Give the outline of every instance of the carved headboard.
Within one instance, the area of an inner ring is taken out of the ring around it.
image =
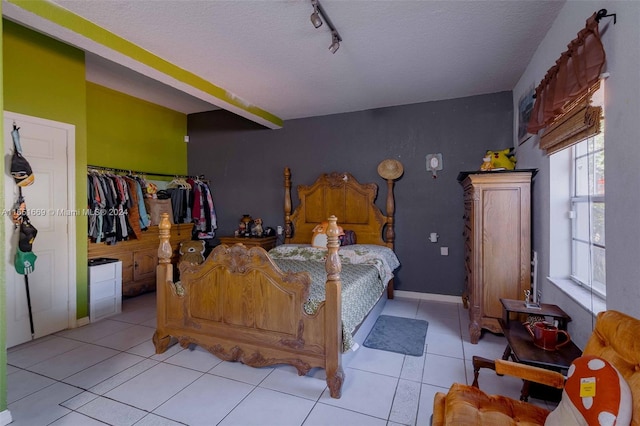
[[[383,245],[393,249],[393,190],[391,185],[387,198],[387,210],[391,205],[391,211],[385,216],[374,204],[377,194],[378,187],[375,183],[361,184],[349,173],[330,173],[322,174],[311,186],[299,185],[297,189],[300,203],[292,214],[291,193],[291,173],[289,168],[285,168],[284,172],[285,182],[285,243],[310,244],[314,227],[332,215],[337,217],[339,226],[346,230],[354,230],[358,244],[370,244]],[[386,242],[383,238],[383,230],[386,226],[385,234]]]

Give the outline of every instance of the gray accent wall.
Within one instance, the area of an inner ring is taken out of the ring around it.
[[[386,158],[393,158],[403,162],[405,173],[395,184],[395,206],[396,252],[402,265],[396,274],[395,285],[398,290],[460,296],[464,288],[463,231],[463,210],[462,189],[456,178],[460,171],[478,170],[486,149],[498,150],[512,146],[513,122],[512,92],[500,93],[286,121],[282,130],[269,130],[223,110],[188,115],[188,174],[204,174],[210,181],[218,222],[217,236],[232,235],[243,213],[262,218],[265,226],[275,227],[284,223],[284,167],[291,168],[293,187],[293,208],[297,206],[296,185],[311,185],[321,173],[348,171],[361,183],[375,182],[379,187],[376,205],[386,214],[387,183],[377,173],[377,165]],[[426,169],[426,156],[432,153],[442,153],[444,169],[435,178]],[[440,235],[436,244],[428,241],[432,231]],[[449,255],[442,257],[440,247],[448,247]]]

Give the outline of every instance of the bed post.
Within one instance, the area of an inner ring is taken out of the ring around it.
[[[327,231],[327,244],[328,252],[325,267],[327,273],[325,315],[325,338],[326,380],[332,398],[340,398],[342,385],[344,380],[344,372],[342,368],[342,347],[341,282],[340,278],[341,264],[338,253],[340,245],[339,238],[339,230],[336,217],[332,215],[328,219],[329,223]]]
[[[392,159],[386,159],[379,164],[377,171],[380,176],[387,181],[387,189],[386,210],[387,208],[385,238],[386,246],[394,250],[395,231],[394,230],[394,215],[395,211],[394,196],[394,180],[398,179],[403,173],[403,166],[398,160]],[[387,287],[388,298],[393,300],[393,280],[391,280]]]
[[[293,232],[290,215],[291,215],[292,204],[291,195],[291,174],[290,170],[287,166],[284,170],[285,196],[284,199],[285,227],[284,231],[285,235],[285,242],[289,242]]]
[[[386,245],[393,250],[394,248],[395,233],[394,228],[394,215],[395,209],[394,196],[393,192],[394,190],[394,181],[391,179],[387,179],[387,194],[386,205],[387,215],[386,219],[387,225],[385,235]]]
[[[387,215],[386,219],[387,223],[385,234],[386,246],[394,250],[395,231],[394,230],[394,219],[395,207],[393,190],[394,192],[394,183],[393,179],[387,179],[387,194],[386,205]],[[387,286],[387,295],[388,299],[394,299],[394,286],[393,279],[391,279]]]
[[[153,337],[153,341],[157,354],[163,353],[168,348],[170,341],[170,335],[163,330],[166,323],[166,312],[164,308],[166,304],[165,300],[167,291],[166,287],[168,282],[173,283],[173,267],[171,263],[172,248],[170,242],[170,232],[171,224],[169,220],[168,213],[162,213],[159,228],[159,236],[160,242],[157,254],[159,262],[156,269],[156,286],[157,308],[157,327]]]

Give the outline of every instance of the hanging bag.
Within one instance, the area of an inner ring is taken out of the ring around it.
[[[162,213],[168,213],[170,222],[175,224],[173,217],[173,211],[172,206],[171,199],[152,199],[146,198],[144,201],[150,220],[150,226],[155,226],[159,225]]]
[[[12,137],[14,144],[14,150],[11,162],[11,174],[18,186],[23,187],[31,185],[34,181],[34,175],[31,167],[27,160],[22,155],[22,151],[19,134],[19,128],[14,125],[12,132]]]
[[[30,222],[27,216],[23,215],[22,221],[19,227],[19,240],[14,262],[15,267],[17,272],[22,275],[26,275],[34,272],[37,256],[33,253],[32,248],[33,243],[38,231]]]

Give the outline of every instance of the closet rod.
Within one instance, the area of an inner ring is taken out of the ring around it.
[[[150,172],[138,171],[130,169],[123,169],[91,165],[87,165],[87,169],[93,169],[97,170],[114,172],[119,173],[124,173],[144,175],[148,175],[165,177],[184,178],[190,178],[203,180],[206,175],[189,175],[171,174]]]

